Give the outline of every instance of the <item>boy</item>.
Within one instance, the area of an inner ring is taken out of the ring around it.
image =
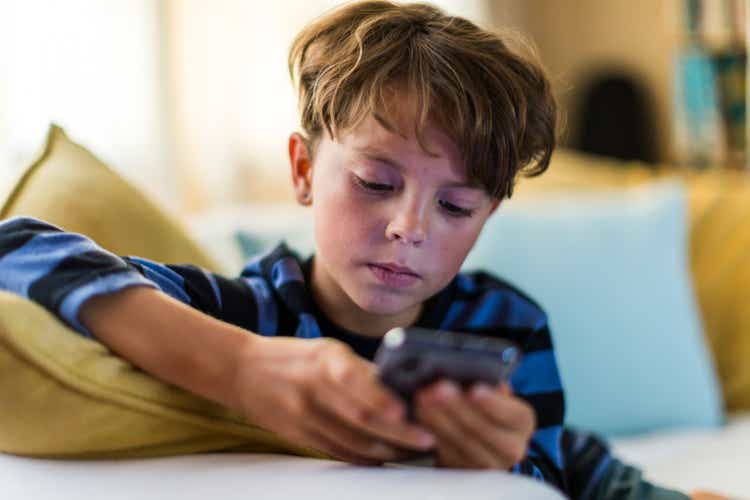
[[[289,141],[290,170],[298,203],[313,207],[316,254],[303,262],[283,245],[247,264],[239,278],[227,279],[188,265],[164,265],[135,257],[117,258],[85,238],[32,219],[13,219],[0,224],[0,286],[42,303],[82,335],[94,337],[134,364],[157,377],[242,412],[248,420],[287,439],[354,463],[375,464],[406,459],[432,449],[438,466],[501,469],[534,476],[577,498],[636,495],[682,499],[681,495],[651,488],[634,470],[615,462],[597,439],[562,431],[564,400],[545,315],[534,302],[504,282],[483,273],[457,274],[486,220],[510,194],[518,171],[537,176],[547,168],[555,142],[556,107],[546,78],[537,64],[512,52],[499,37],[430,6],[373,1],[347,5],[317,20],[300,33],[291,49],[290,68],[298,86],[303,134],[293,133]],[[493,388],[478,384],[463,394],[451,381],[440,381],[417,394],[415,423],[405,421],[403,404],[379,383],[371,360],[381,336],[392,327],[410,325],[495,335],[516,340],[524,349],[523,361],[509,385]]]

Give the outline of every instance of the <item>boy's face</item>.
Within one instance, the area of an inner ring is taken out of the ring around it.
[[[312,165],[295,170],[295,148],[306,154],[304,144],[298,135],[290,140],[293,176],[299,201],[313,206],[316,249],[313,286],[324,301],[353,307],[360,318],[373,315],[413,321],[419,313],[422,303],[447,285],[456,274],[476,240],[485,221],[499,204],[481,189],[468,186],[458,149],[446,135],[430,124],[423,132],[423,142],[430,155],[419,144],[408,120],[393,120],[399,130],[410,133],[405,138],[382,127],[371,115],[354,129],[334,140],[326,134],[321,137]],[[302,197],[304,192],[308,194],[307,202]]]

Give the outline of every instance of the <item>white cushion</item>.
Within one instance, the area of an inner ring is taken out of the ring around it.
[[[420,468],[393,464],[385,467],[358,467],[339,462],[277,455],[212,454],[141,460],[110,461],[48,460],[23,458],[0,454],[0,482],[3,499],[45,500],[86,499],[105,500],[157,499],[161,500],[252,499],[275,500],[335,500],[455,499],[464,498],[475,500],[504,498],[532,500],[559,500],[563,498],[557,491],[532,479],[498,471],[467,471],[448,469]]]

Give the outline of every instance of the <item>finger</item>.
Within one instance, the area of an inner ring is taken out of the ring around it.
[[[388,440],[399,446],[421,450],[428,449],[434,445],[434,438],[425,429],[403,420],[405,410],[403,402],[382,384],[377,377],[375,365],[346,353],[331,364],[328,374],[331,385],[318,384],[316,397],[318,401],[356,427],[363,429],[380,438]]]
[[[449,442],[445,441],[441,441],[436,454],[436,464],[438,467],[453,468],[469,468],[474,469],[482,467],[475,463],[472,457],[468,456],[460,449]]]
[[[493,389],[484,384],[476,384],[469,390],[469,399],[475,404],[477,409],[491,421],[498,425],[519,431],[530,436],[536,427],[536,418],[533,408],[525,401],[515,396],[506,394],[500,389]]]
[[[481,456],[490,457],[482,462],[487,467],[507,469],[525,457],[527,450],[529,435],[516,430],[508,430],[494,423],[477,408],[475,404],[463,396],[445,404],[443,410],[448,417],[452,419],[460,430],[467,438],[467,446],[471,444],[481,450]]]
[[[430,449],[435,443],[435,436],[422,427],[405,421],[394,422],[386,419],[379,415],[370,413],[367,408],[359,406],[359,401],[352,396],[348,389],[343,389],[322,385],[317,388],[314,394],[316,404],[326,411],[334,415],[351,427],[377,441],[383,441],[398,447],[422,450]]]
[[[349,458],[354,457],[365,460],[373,460],[381,463],[385,461],[395,461],[404,453],[392,446],[371,438],[366,435],[351,428],[346,423],[339,420],[335,416],[314,408],[304,426],[303,431],[321,441],[338,456]]]
[[[444,445],[452,450],[450,455],[455,456],[457,452],[461,454],[468,465],[478,468],[496,468],[504,465],[492,451],[481,443],[483,436],[467,430],[456,417],[456,413],[462,411],[459,407],[460,405],[467,406],[458,390],[453,383],[439,385],[435,390],[418,396],[417,410],[420,421],[424,421],[433,432],[437,435],[439,444],[438,449]]]
[[[384,414],[385,418],[390,418],[394,421],[401,419],[405,413],[405,407],[401,400],[379,381],[375,365],[357,357],[353,354],[347,352],[333,359],[328,366],[327,377],[330,382],[351,394],[357,402],[357,406],[365,409],[372,414]]]
[[[342,447],[328,437],[312,429],[306,429],[303,441],[311,447],[324,452],[340,460],[359,465],[381,465],[385,460],[376,459],[368,457],[344,447]]]

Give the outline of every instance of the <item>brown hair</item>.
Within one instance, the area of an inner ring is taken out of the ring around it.
[[[417,140],[423,144],[420,132],[429,118],[436,119],[440,127],[454,142],[461,152],[469,181],[482,188],[491,196],[500,200],[511,196],[517,171],[529,176],[539,175],[547,169],[556,141],[556,104],[544,71],[531,55],[523,55],[510,50],[508,42],[518,40],[484,30],[464,18],[447,15],[436,7],[425,4],[398,4],[387,1],[373,0],[348,4],[323,15],[300,32],[292,44],[289,57],[289,71],[298,90],[302,127],[315,147],[324,129],[332,136],[355,126],[370,113],[388,130],[395,130],[387,119],[388,93],[396,88],[406,90],[415,102]]]

